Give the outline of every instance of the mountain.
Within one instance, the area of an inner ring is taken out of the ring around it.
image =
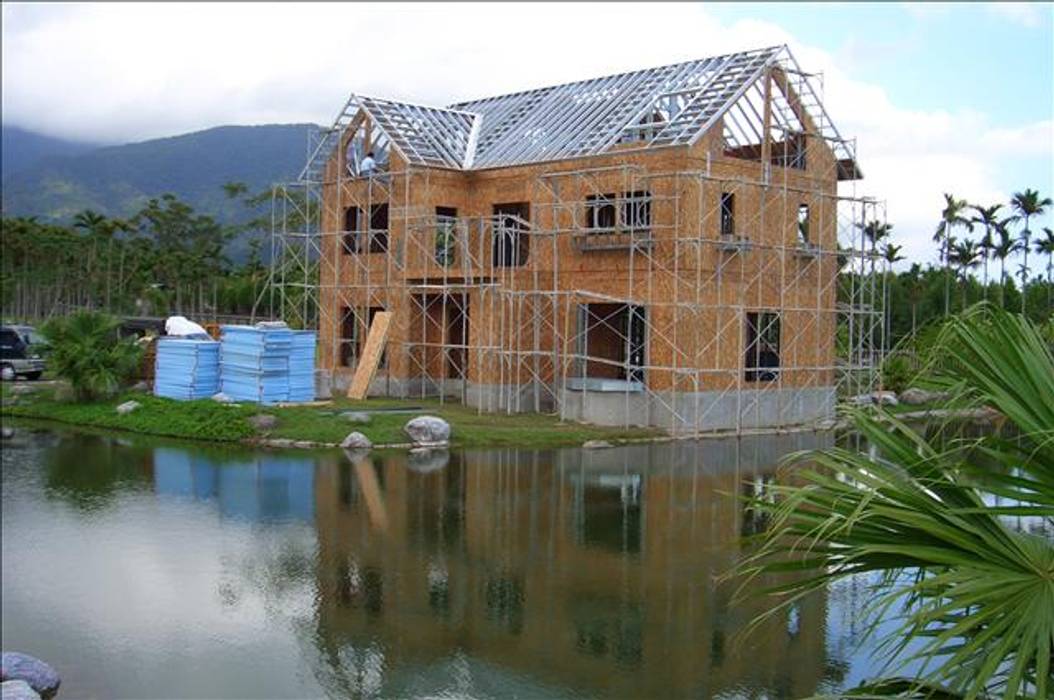
[[[4,215],[35,215],[43,220],[68,221],[75,213],[89,208],[111,216],[131,216],[149,199],[169,192],[192,205],[197,211],[212,215],[227,223],[245,218],[245,206],[226,198],[221,185],[231,181],[245,182],[253,194],[275,183],[294,179],[304,163],[308,131],[318,127],[306,123],[256,126],[223,126],[173,137],[79,151],[66,144],[57,149],[37,135],[16,134],[24,144],[15,149],[14,164],[26,164],[8,169],[7,145],[5,140],[2,203]],[[25,159],[32,143],[37,143],[35,158]]]
[[[5,179],[10,174],[25,170],[52,156],[72,156],[81,154],[98,147],[100,145],[87,143],[70,141],[38,134],[19,127],[3,125],[0,128],[0,171]]]

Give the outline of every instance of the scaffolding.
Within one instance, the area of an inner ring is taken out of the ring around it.
[[[352,96],[329,128],[318,133],[298,182],[273,190],[270,307],[293,325],[319,329],[322,367],[338,383],[349,380],[374,312],[386,309],[395,313],[387,354],[370,394],[455,399],[485,412],[549,412],[568,419],[620,425],[652,425],[679,436],[799,425],[830,417],[836,397],[873,392],[885,342],[881,308],[887,269],[868,233],[885,220],[883,203],[839,190],[837,182],[858,179],[854,143],[839,136],[822,107],[820,77],[802,72],[783,46],[472,102],[444,109]],[[461,211],[438,204],[457,197],[459,170],[497,171],[519,165],[519,201]],[[369,148],[397,153],[382,174],[356,171]]]

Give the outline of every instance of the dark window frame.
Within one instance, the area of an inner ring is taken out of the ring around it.
[[[736,233],[735,218],[735,193],[731,192],[722,192],[720,196],[720,235],[723,237],[734,237]]]
[[[781,367],[781,330],[782,320],[780,312],[769,310],[748,311],[744,317],[744,382],[765,382],[778,380]]]
[[[530,224],[530,202],[507,202],[493,205],[493,225],[492,240],[493,246],[492,261],[494,267],[525,267],[530,257],[530,234],[512,217],[517,217]]]

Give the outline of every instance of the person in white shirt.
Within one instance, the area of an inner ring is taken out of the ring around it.
[[[359,174],[363,177],[371,177],[376,169],[376,162],[374,158],[374,154],[371,150],[361,162],[359,168]]]

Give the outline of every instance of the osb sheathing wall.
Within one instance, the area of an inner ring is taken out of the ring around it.
[[[708,136],[692,147],[618,151],[604,156],[469,172],[406,167],[394,150],[386,182],[344,177],[339,151],[327,166],[323,187],[321,292],[320,336],[323,368],[351,372],[338,364],[341,308],[383,307],[394,312],[386,377],[443,377],[442,336],[434,307],[424,323],[413,294],[436,294],[443,288],[467,295],[470,318],[467,380],[484,385],[527,383],[535,376],[544,383],[572,373],[577,304],[623,300],[647,307],[646,385],[653,391],[723,390],[742,384],[744,311],[781,310],[781,387],[828,386],[833,385],[837,217],[835,162],[823,140],[809,138],[804,171],[723,156],[717,136]],[[586,196],[639,190],[651,192],[651,245],[649,249],[580,251],[574,234],[584,232]],[[494,267],[488,220],[496,203],[529,202],[532,229],[528,259],[522,267]],[[344,207],[355,205],[365,212],[375,203],[389,204],[389,253],[341,252]],[[435,207],[458,209],[459,261],[449,268],[434,259]],[[721,192],[735,193],[736,234],[753,244],[749,251],[728,251],[719,246]],[[797,245],[798,205],[809,205],[811,239],[822,253],[802,254]]]

